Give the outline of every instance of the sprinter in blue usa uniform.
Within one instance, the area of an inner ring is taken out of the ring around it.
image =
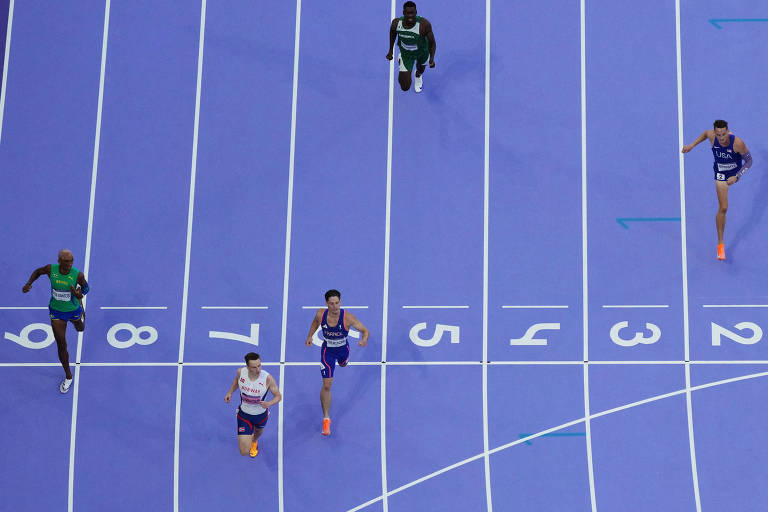
[[[317,310],[310,327],[308,336],[305,342],[307,347],[311,347],[313,336],[318,327],[322,328],[323,341],[321,349],[321,375],[323,381],[320,396],[323,415],[322,435],[330,435],[330,425],[331,387],[336,363],[343,367],[349,363],[350,350],[348,340],[349,327],[353,327],[363,335],[357,345],[366,347],[369,336],[369,330],[351,313],[340,308],[340,292],[332,289],[325,293],[325,297],[327,308],[321,308]]]
[[[711,145],[714,158],[714,174],[719,205],[716,217],[716,225],[718,238],[717,253],[718,260],[725,260],[724,237],[724,231],[728,206],[728,187],[738,182],[741,178],[753,164],[752,157],[743,140],[729,131],[727,122],[723,120],[716,120],[713,125],[714,130],[707,130],[703,133],[692,143],[682,148],[682,154],[690,151],[701,142],[708,138]]]

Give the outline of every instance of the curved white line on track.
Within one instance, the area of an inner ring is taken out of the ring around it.
[[[428,474],[418,479],[386,492],[388,497],[452,470],[482,458],[546,435],[581,423],[632,408],[675,396],[688,394],[692,392],[736,382],[768,376],[768,371],[715,381],[670,392],[602,411],[590,414],[589,418],[578,418],[497,447],[489,450],[488,452],[480,453]],[[379,496],[346,511],[355,512],[382,500],[385,496]]]

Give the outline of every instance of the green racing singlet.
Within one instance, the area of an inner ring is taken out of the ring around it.
[[[59,270],[59,264],[52,264],[49,278],[51,283],[51,298],[49,303],[49,307],[55,310],[63,312],[69,312],[77,310],[80,306],[80,301],[72,294],[70,286],[77,288],[77,278],[79,274],[79,270],[73,267],[70,270],[68,274],[61,274]]]
[[[398,45],[403,63],[407,69],[411,70],[415,61],[421,64],[426,62],[429,57],[429,43],[426,37],[420,35],[420,23],[421,17],[417,15],[415,26],[408,28],[403,27],[404,17],[400,18],[397,25]]]

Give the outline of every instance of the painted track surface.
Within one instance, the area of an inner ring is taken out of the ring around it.
[[[69,330],[70,357],[79,363],[77,390],[63,397],[55,389],[62,374],[50,338],[41,330],[0,343],[0,430],[10,442],[0,465],[1,508],[50,510],[145,509],[213,510],[242,504],[244,488],[266,510],[424,510],[476,510],[494,507],[498,510],[618,510],[630,503],[647,510],[756,510],[766,499],[761,478],[768,454],[763,433],[766,353],[768,286],[761,263],[768,249],[761,227],[765,221],[764,130],[763,67],[713,82],[712,71],[765,61],[768,23],[724,22],[719,30],[707,19],[728,17],[715,2],[680,2],[680,75],[677,68],[675,5],[657,0],[628,8],[586,1],[583,28],[578,6],[544,0],[521,8],[503,3],[419,2],[419,10],[433,23],[438,44],[435,69],[427,69],[423,94],[394,90],[391,128],[385,40],[391,5],[276,3],[266,12],[249,1],[206,2],[200,67],[201,4],[110,1],[102,102],[99,98],[105,3],[91,0],[75,7],[15,3],[0,143],[2,272],[8,284],[0,293],[1,308],[42,307],[47,299],[47,282],[39,280],[27,296],[18,291],[30,272],[69,246],[92,285],[87,329],[81,341]],[[320,437],[318,348],[303,346],[313,310],[331,287],[373,333],[367,347],[352,346],[352,366],[336,371],[332,437]],[[234,408],[221,400],[242,355],[257,350],[284,392],[284,403],[272,411],[256,460],[236,456]],[[722,117],[750,148],[757,165],[730,193],[725,263],[716,262],[711,157],[704,144],[679,161],[680,142],[691,140]],[[0,309],[0,329],[13,337],[32,324],[48,322],[43,309]],[[759,18],[758,3],[744,1],[733,18]],[[486,151],[486,44],[490,51],[488,145]],[[620,224],[621,218],[677,220]],[[144,326],[141,343],[130,331]],[[586,49],[582,81],[581,36]]]

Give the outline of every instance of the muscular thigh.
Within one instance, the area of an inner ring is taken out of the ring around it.
[[[54,336],[57,342],[61,342],[65,340],[66,329],[67,325],[67,321],[63,320],[55,319],[51,319],[51,325]]]
[[[716,191],[718,199],[720,206],[728,206],[728,184],[724,181],[716,181]]]

